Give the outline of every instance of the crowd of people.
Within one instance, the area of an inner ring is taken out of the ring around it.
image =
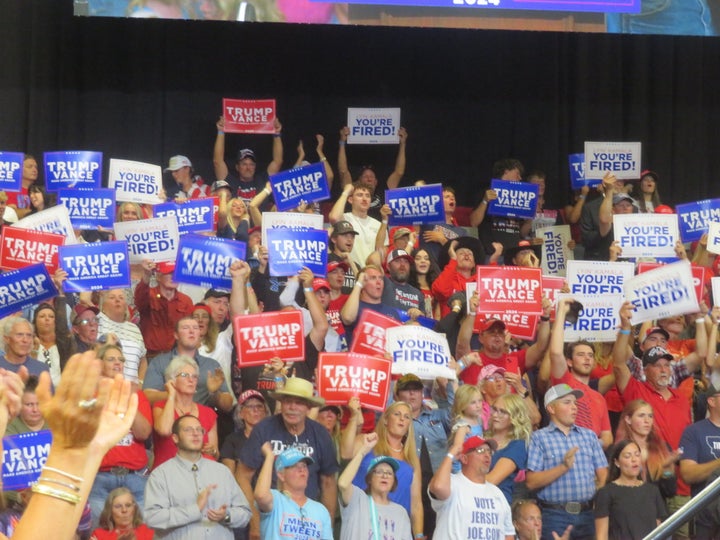
[[[720,435],[720,379],[714,371],[720,307],[712,307],[708,278],[701,311],[632,326],[632,303],[621,305],[616,341],[566,340],[566,322],[574,299],[544,300],[533,340],[516,339],[502,320],[478,311],[478,294],[466,295],[466,284],[476,281],[477,265],[541,267],[541,251],[535,235],[547,225],[570,224],[574,236],[569,248],[585,260],[618,260],[623,254],[613,237],[613,214],[672,211],[658,197],[659,174],[647,170],[632,184],[608,174],[597,188],[582,187],[564,209],[545,209],[546,175],[539,170],[526,174],[518,159],[502,159],[494,165],[492,178],[538,184],[540,200],[535,220],[488,215],[488,203],[498,196],[493,189],[481,190],[463,225],[452,186],[443,186],[445,223],[388,227],[392,212],[384,200],[385,189],[401,186],[405,172],[408,132],[400,129],[397,156],[385,180],[373,166],[351,167],[346,128],[341,129],[335,172],[317,135],[316,160],[323,163],[329,183],[339,179],[342,195],[325,205],[303,203],[295,211],[326,214],[329,249],[326,276],[315,276],[307,267],[294,276],[270,275],[268,250],[261,240],[262,215],[273,208],[270,174],[307,163],[302,145],[295,163],[285,161],[281,123],[276,119],[271,162],[260,172],[253,149],[240,149],[233,168],[226,163],[224,123],[220,118],[213,148],[214,182],[204,182],[186,156],[172,156],[166,169],[174,181],[163,195],[177,201],[216,196],[219,237],[247,243],[247,258],[231,264],[231,290],[203,289],[173,282],[174,263],[147,261],[131,266],[132,288],[73,294],[62,292],[68,274],[60,268],[52,276],[59,296],[3,319],[0,364],[0,427],[9,435],[51,430],[53,441],[40,477],[26,489],[4,492],[0,532],[12,538],[178,539],[219,538],[465,539],[642,538],[713,480],[720,465],[714,442]],[[362,396],[352,396],[346,404],[328,404],[316,387],[319,354],[349,351],[360,316],[369,310],[411,325],[423,324],[445,335],[452,354],[447,364],[457,377],[426,380],[407,372],[394,380],[387,405],[380,414],[362,406]],[[246,366],[237,361],[232,322],[237,315],[300,309],[304,319],[305,359],[301,363],[268,356],[265,366]],[[5,228],[56,203],[39,179],[37,160],[26,154],[21,192],[0,193]],[[720,534],[720,518],[712,505],[676,532],[676,537],[715,538]],[[704,238],[688,250],[678,242],[677,255],[714,273],[719,267]],[[152,206],[120,202],[115,222],[152,218]],[[78,230],[80,243],[112,239],[112,231]]]

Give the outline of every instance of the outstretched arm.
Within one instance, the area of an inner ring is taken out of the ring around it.
[[[272,175],[275,174],[281,170],[283,159],[283,146],[281,134],[282,130],[282,125],[276,116],[274,123],[275,134],[273,134],[272,161],[268,164],[267,171],[268,175]]]
[[[225,143],[224,118],[221,116],[216,123],[217,133],[213,151],[213,163],[215,178],[218,180],[223,180],[227,178],[229,173],[225,160],[224,153],[225,155]]]
[[[396,158],[395,167],[393,171],[387,179],[387,186],[389,189],[393,189],[397,188],[405,172],[406,164],[406,152],[407,132],[404,127],[400,127],[399,132],[398,130],[399,142],[398,153]]]

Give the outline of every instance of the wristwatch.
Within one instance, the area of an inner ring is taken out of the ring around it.
[[[223,524],[228,525],[231,523],[231,516],[229,512],[228,511],[223,519]]]

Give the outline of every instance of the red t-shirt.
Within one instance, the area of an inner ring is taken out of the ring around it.
[[[115,530],[111,531],[99,528],[93,531],[91,538],[91,540],[117,540],[119,536],[119,532]],[[154,537],[154,531],[146,526],[144,523],[133,529],[136,540],[152,540]]]
[[[130,431],[111,449],[110,449],[101,462],[100,471],[107,472],[113,467],[125,467],[131,470],[136,471],[140,470],[147,466],[148,460],[144,441],[137,441]],[[145,395],[142,391],[138,391],[138,413],[143,415],[150,423],[152,427],[153,421],[150,403]]]
[[[654,415],[654,422],[658,429],[660,435],[673,449],[677,449],[684,429],[691,424],[691,416],[689,400],[675,389],[667,388],[671,393],[670,399],[666,400],[648,382],[641,382],[631,377],[625,389],[621,394],[624,404],[636,399],[643,399],[652,406]],[[690,495],[690,489],[678,475],[677,495]]]
[[[567,370],[562,378],[551,377],[551,384],[567,383],[571,388],[581,390],[584,396],[577,401],[578,410],[575,422],[576,425],[592,430],[598,437],[604,431],[610,432],[611,429],[606,401],[602,395],[577,379]]]
[[[177,453],[177,448],[171,436],[161,436],[154,431],[153,436],[154,456],[153,471],[161,464],[175,456]],[[200,404],[196,404],[198,408],[198,418],[202,427],[206,430],[203,439],[203,445],[208,444],[208,434],[216,425],[217,415],[213,409]],[[165,406],[166,400],[162,400],[155,403],[153,407],[161,409]],[[205,458],[216,461],[214,456],[203,454]],[[174,419],[178,419],[180,415],[175,410],[174,415]]]

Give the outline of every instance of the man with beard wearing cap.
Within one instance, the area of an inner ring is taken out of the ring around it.
[[[670,364],[671,371],[669,387],[677,388],[681,382],[699,370],[702,362],[706,358],[708,349],[707,331],[704,318],[700,314],[695,320],[696,325],[695,334],[695,350],[682,357],[674,357]],[[655,347],[660,347],[669,351],[669,344],[670,334],[660,326],[654,326],[647,329],[643,339],[639,346],[640,351],[644,352]],[[629,345],[627,351],[627,364],[633,377],[641,381],[646,379],[643,360],[634,355],[633,347]]]
[[[395,249],[388,254],[386,260],[386,266],[388,274],[384,278],[384,285],[382,297],[383,304],[402,310],[407,312],[411,319],[415,320],[422,315],[420,307],[423,303],[423,294],[416,288],[408,284],[408,280],[410,276],[410,269],[414,261],[410,255],[405,251],[401,249]]]
[[[573,538],[595,539],[595,530],[592,500],[597,490],[606,483],[608,463],[597,436],[591,431],[576,425],[577,401],[584,394],[566,384],[558,384],[548,389],[544,398],[544,405],[550,417],[548,426],[533,433],[529,446],[526,479],[529,490],[538,490],[538,503],[543,512],[543,538],[553,538],[552,531],[564,531],[569,525],[573,526]]]
[[[443,462],[431,480],[428,489],[433,508],[437,513],[437,524],[433,538],[437,540],[456,540],[474,538],[504,538],[510,540],[514,538],[514,532],[509,504],[499,488],[487,482],[485,478],[491,467],[492,454],[497,448],[496,441],[475,436],[465,439],[469,428],[464,427],[457,430]],[[456,458],[461,462],[461,471],[451,475],[452,463]]]

